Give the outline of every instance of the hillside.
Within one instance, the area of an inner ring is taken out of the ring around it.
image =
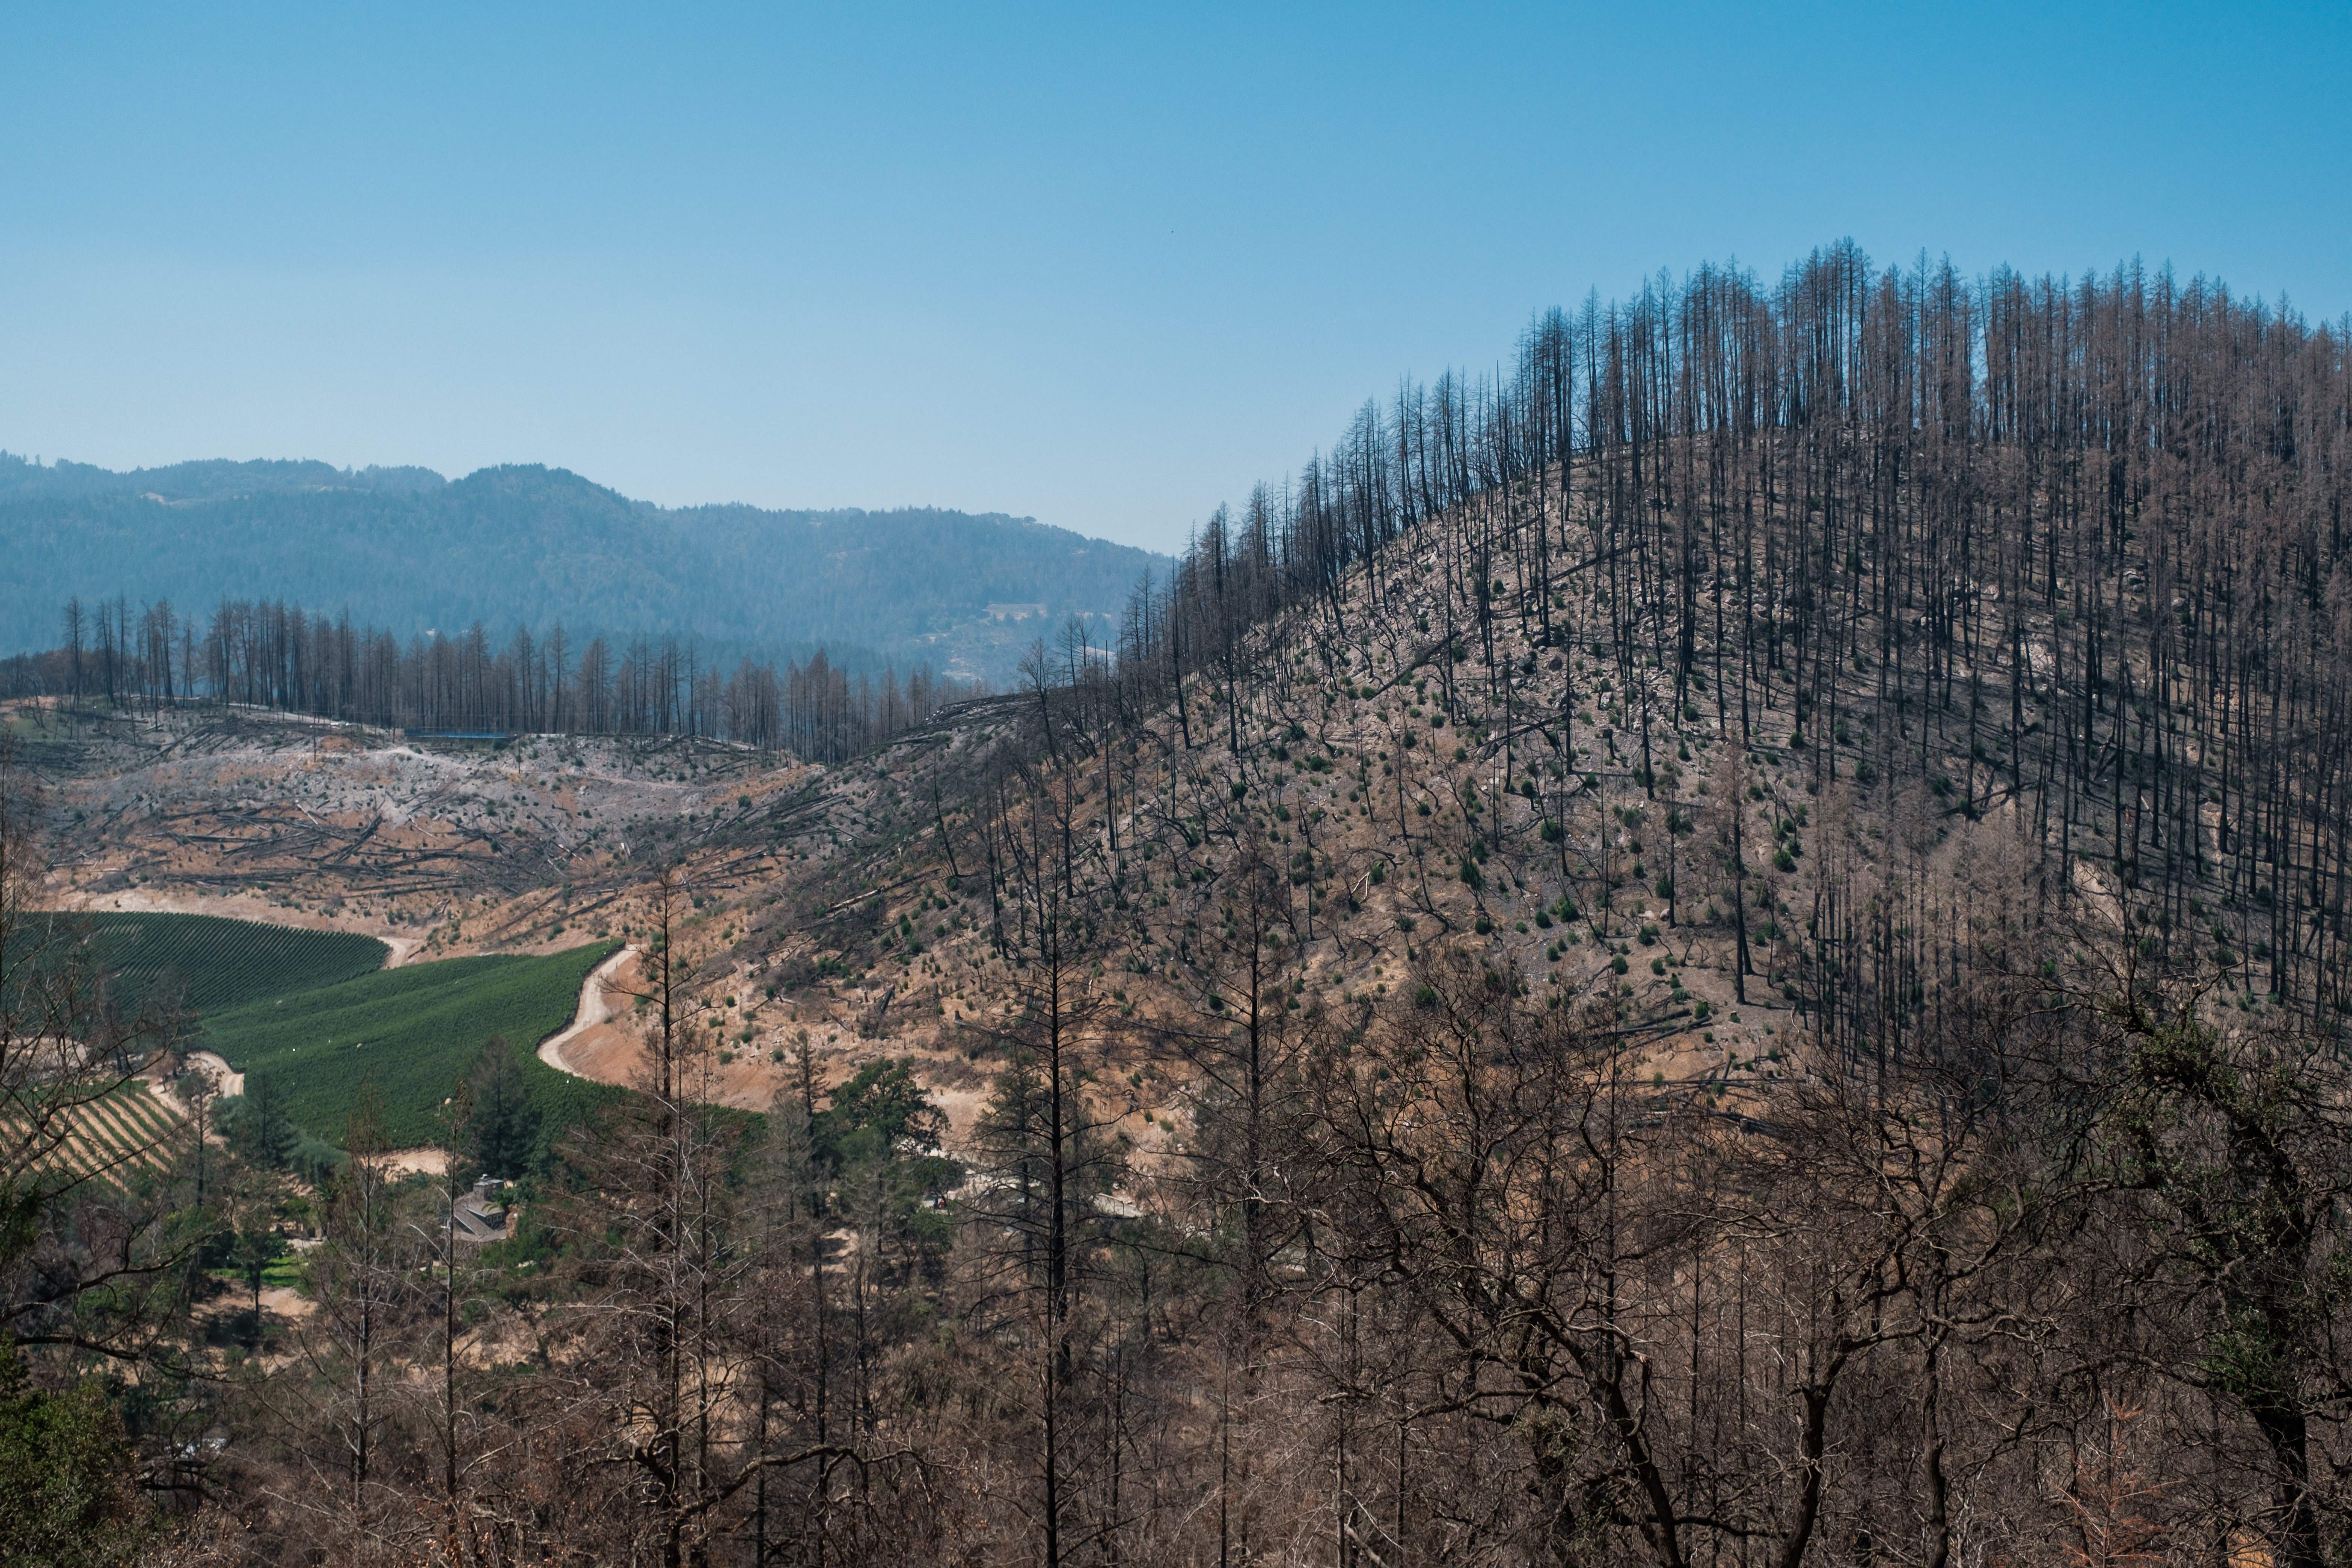
[[[43,785],[54,882],[64,900],[95,909],[193,912],[351,931],[441,953],[562,948],[567,930],[600,929],[664,856],[725,847],[709,864],[763,874],[806,833],[824,831],[824,769],[739,745],[665,738],[533,737],[513,746],[420,743],[394,731],[198,706],[148,715],[70,711],[26,703],[0,710],[0,731],[16,768]]]
[[[71,463],[38,466],[0,454],[0,547],[13,565],[0,590],[0,654],[56,645],[60,605],[71,597],[171,602],[197,616],[222,598],[263,595],[383,624],[402,637],[487,623],[497,635],[518,624],[589,634],[691,634],[716,649],[791,657],[823,644],[861,664],[890,660],[1009,685],[1027,644],[1072,615],[1115,616],[1145,571],[1165,569],[1165,558],[1016,518],[933,510],[780,511],[730,505],[669,510],[630,500],[566,471],[519,466],[486,469],[452,482],[418,468],[339,470],[317,462],[193,463],[120,473]]]
[[[2051,298],[2007,279],[1985,296],[2032,347],[1994,358],[1978,411],[1938,423],[1872,425],[1910,371],[1843,359],[1779,361],[1784,409],[1827,406],[1759,426],[1760,404],[1709,401],[1717,378],[1780,353],[1772,312],[1852,309],[1829,342],[1856,343],[1892,310],[1923,346],[1975,330],[1933,305],[1973,297],[1886,276],[1899,307],[1858,304],[1855,257],[1819,256],[1767,300],[1736,275],[1703,274],[1678,300],[1641,300],[1600,321],[1540,319],[1506,384],[1415,389],[1353,431],[1307,484],[1213,520],[1171,595],[1120,638],[1149,657],[1091,666],[1050,697],[975,704],[826,777],[827,852],[743,902],[740,932],[713,963],[714,989],[754,991],[776,1042],[814,1022],[856,1057],[918,1048],[951,1087],[1027,997],[1046,882],[1085,918],[1102,1013],[1086,1035],[1132,1065],[1220,1012],[1214,948],[1242,867],[1270,860],[1287,889],[1282,970],[1301,1008],[1359,1029],[1417,963],[1458,947],[1558,1006],[1638,1031],[1644,1080],[1761,1113],[1775,1073],[1831,1074],[1937,1050],[1987,988],[2065,960],[2202,991],[2239,1020],[2336,1034],[2347,983],[2345,673],[2352,662],[2340,543],[2316,521],[2341,511],[2342,353],[2333,341],[2210,295],[2123,275],[2084,292],[2070,342],[2038,338]],[[2170,351],[2235,370],[2165,392],[2146,321],[2170,312]],[[2097,391],[2098,420],[2053,421],[2093,365],[2147,366]],[[1602,367],[1570,417],[1545,412],[1568,364]],[[1661,384],[1625,343],[1683,356],[1688,380]],[[2253,387],[2282,414],[2269,426],[2227,417]],[[1668,340],[1671,322],[1721,322],[1716,341]],[[1447,439],[1496,466],[1456,468]]]
[[[754,1348],[812,1393],[804,1407],[709,1392],[713,1428],[789,1426],[791,1463],[847,1450],[952,1535],[1018,1501],[1158,1561],[1210,1561],[1230,1526],[1261,1561],[1323,1560],[1335,1518],[1392,1536],[1398,1560],[1701,1562],[1767,1542],[1778,1562],[1876,1560],[1887,1520],[1916,1525],[1924,1560],[2032,1561],[2095,1508],[2158,1512],[2185,1540],[2212,1519],[2304,1568],[2352,1510],[2340,1462],[2352,1087],[2341,1053],[2352,861],[2352,550],[2344,532],[2352,373],[2327,331],[2130,273],[2074,287],[1876,271],[1839,247],[1768,289],[1727,272],[1582,318],[1538,317],[1503,377],[1402,388],[1297,479],[1213,516],[1173,577],[1018,692],[947,703],[841,761],[793,761],[735,740],[540,736],[480,746],[203,700],[13,703],[10,753],[43,774],[57,896],[97,907],[252,900],[457,952],[538,951],[549,973],[626,941],[643,1005],[567,1066],[649,1086],[541,1176],[545,1227],[482,1320],[538,1356],[501,1387],[496,1420],[575,1422],[566,1454],[610,1438],[603,1395],[660,1360],[615,1330],[614,1302],[692,1319],[715,1361]],[[349,983],[372,1006],[269,1042],[317,1068],[308,1121],[328,1125],[416,970]],[[940,1555],[816,1482],[801,1502],[876,1562]],[[518,1494],[583,1483],[518,1440],[486,1460]],[[2126,1453],[2159,1480],[2124,1499],[2063,1479]],[[422,1057],[402,1093],[425,1107],[450,1065]],[[707,1473],[747,1490],[764,1459],[721,1455]],[[855,1436],[816,1405],[854,1390]]]
[[[843,1061],[921,1046],[958,1082],[959,1028],[1018,984],[1022,823],[1055,812],[1064,894],[1095,900],[1097,952],[1126,969],[1118,1016],[1175,1020],[1206,1005],[1194,934],[1238,855],[1273,856],[1296,896],[1290,963],[1332,1003],[1383,996],[1432,946],[1471,941],[1549,996],[1626,1009],[1677,1054],[1671,1076],[1720,1085],[1730,1063],[1773,1059],[1793,1026],[1842,1051],[1892,1050],[2050,921],[2105,921],[2146,960],[2221,980],[2242,1004],[2324,1021],[2344,984],[2340,737],[2334,567],[2324,540],[2239,550],[2255,519],[2197,511],[2198,476],[2273,460],[2235,436],[2177,458],[2128,449],[2101,505],[2081,480],[2081,433],[2015,423],[2018,364],[1985,384],[1980,424],[1872,434],[1855,423],[1872,391],[1857,368],[1838,407],[1757,434],[1730,405],[1643,403],[1638,366],[1609,343],[1664,330],[1665,305],[1645,299],[1602,323],[1540,320],[1507,384],[1414,388],[1341,443],[1310,483],[1213,518],[1183,572],[1116,628],[1127,662],[1070,655],[1051,694],[968,703],[845,765],[779,770],[742,745],[542,740],[509,757],[430,754],[359,728],[184,714],[72,720],[114,752],[75,752],[84,897],[157,885],[212,895],[263,879],[305,907],[364,910],[458,950],[627,931],[653,868],[677,859],[712,906],[698,921],[711,994],[748,993],[759,1062],[805,1026],[838,1037]],[[1752,284],[1706,273],[1693,287],[1725,336],[1677,351],[1725,366],[1759,353]],[[2294,602],[2307,667],[2264,658],[2244,606]],[[1568,364],[1612,366],[1561,417],[1546,404]],[[730,1098],[762,1104],[782,1075],[731,1074]],[[2275,331],[2266,374],[2284,397],[2296,362]],[[2289,485],[2267,501],[2273,520],[2313,515]],[[1444,446],[1468,437],[1500,467],[1459,466]],[[1813,261],[1806,289],[1859,265],[1836,252]],[[56,734],[54,714],[28,709],[23,736]]]

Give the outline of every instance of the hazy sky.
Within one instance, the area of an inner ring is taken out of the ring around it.
[[[1851,234],[1875,258],[2079,272],[2137,255],[2333,318],[2352,306],[2352,6],[593,6],[561,5],[173,7],[10,5],[0,42],[0,447],[123,467],[220,455],[428,465],[454,474],[498,461],[547,461],[654,500],[995,509],[1164,549],[1217,501],[1293,468],[1400,375],[1492,363],[1537,307],[1636,289],[1644,274],[1733,258],[1770,277],[1812,245]]]

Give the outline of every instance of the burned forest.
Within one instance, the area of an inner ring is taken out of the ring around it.
[[[1296,471],[1212,512],[1115,616],[1070,616],[998,691],[811,663],[712,671],[662,646],[575,650],[535,629],[411,643],[258,601],[194,620],[114,595],[66,608],[58,648],[8,661],[0,904],[0,1447],[47,1445],[0,1520],[33,1561],[281,1563],[1645,1564],[1659,1568],[2174,1563],[2319,1566],[2352,1554],[2352,1072],[2347,1066],[2352,836],[2352,330],[2136,265],[2074,279],[1874,264],[1849,243],[1764,278],[1726,266],[1535,317],[1496,368],[1401,384]],[[100,936],[119,910],[209,910],[240,888],[292,922],[370,931],[441,964],[607,942],[562,1035],[488,1045],[441,1109],[438,1147],[393,1149],[373,1080],[337,1125],[284,1125],[297,1047],[231,1086],[196,1068],[213,1037],[169,989],[117,994]],[[170,1106],[169,1129],[126,1150],[139,1095]]]

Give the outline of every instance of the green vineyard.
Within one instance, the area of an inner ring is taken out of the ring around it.
[[[53,1145],[37,1163],[52,1175],[69,1173],[118,1188],[126,1187],[142,1173],[167,1169],[175,1156],[181,1141],[173,1136],[183,1122],[178,1113],[141,1082],[127,1083],[102,1097],[75,1107],[48,1131]],[[25,1134],[25,1116],[0,1118],[0,1136],[13,1140]]]
[[[431,1143],[442,1137],[443,1110],[489,1038],[503,1035],[520,1058],[550,1133],[575,1121],[615,1091],[558,1072],[537,1060],[536,1044],[571,1020],[583,979],[617,944],[607,942],[542,957],[502,956],[470,957],[385,970],[295,995],[251,1004],[205,1018],[197,1047],[216,1052],[248,1078],[268,1077],[280,1092],[289,1118],[312,1135],[339,1144],[362,1084],[372,1082],[384,1100],[385,1133],[395,1146]]]
[[[124,1005],[132,1008],[176,983],[190,1008],[201,1016],[347,981],[381,969],[390,950],[375,938],[346,932],[320,931],[213,916],[108,912],[88,917],[96,958],[114,973],[114,994]]]

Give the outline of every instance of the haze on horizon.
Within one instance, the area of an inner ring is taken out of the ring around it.
[[[994,510],[1164,551],[1212,508],[1328,443],[1367,394],[1502,353],[1535,308],[1633,289],[1657,267],[1733,257],[1764,272],[1848,234],[1883,261],[1946,253],[1970,274],[1996,265],[2079,274],[2139,257],[2330,318],[2352,308],[2352,203],[2344,200],[2352,21],[2341,8],[1992,7],[1903,13],[1887,7],[1423,7],[978,12],[955,7],[674,13],[624,7],[439,8],[378,20],[250,5],[204,16],[40,5],[15,12],[1,75],[1,447],[123,468],[219,456],[427,466],[454,476],[501,462],[547,462],[653,501]]]

